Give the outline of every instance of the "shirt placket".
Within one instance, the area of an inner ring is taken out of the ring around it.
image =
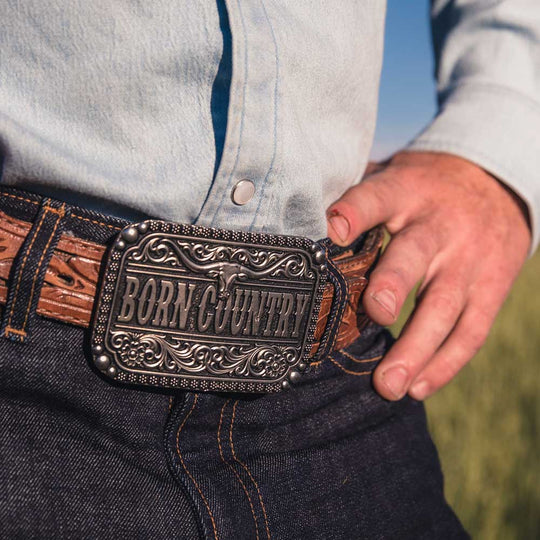
[[[279,66],[275,36],[263,0],[226,0],[232,39],[232,74],[225,141],[220,164],[196,224],[221,228],[249,230],[262,230],[271,216],[265,201],[270,197],[273,167],[276,158],[277,138],[277,112]]]

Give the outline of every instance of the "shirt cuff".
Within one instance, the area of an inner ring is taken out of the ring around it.
[[[540,105],[529,98],[511,89],[487,84],[463,84],[454,88],[445,100],[438,114],[430,125],[408,145],[407,150],[414,151],[433,151],[450,153],[464,158],[483,168],[514,191],[528,206],[532,234],[531,255],[539,244],[540,214]]]

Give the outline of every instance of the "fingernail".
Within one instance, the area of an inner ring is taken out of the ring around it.
[[[384,374],[383,372],[382,380],[385,386],[389,389],[392,394],[396,399],[400,399],[404,396],[406,389],[406,385],[408,378],[408,372],[402,367],[389,368]]]
[[[371,295],[373,299],[395,318],[396,316],[396,296],[391,290],[385,289]]]
[[[329,222],[341,241],[343,242],[347,241],[349,234],[350,230],[350,226],[348,220],[340,214],[334,213],[336,214],[332,214],[328,217]]]
[[[415,400],[421,401],[425,399],[429,394],[430,388],[429,384],[425,381],[421,381],[416,383],[410,388],[409,393]]]

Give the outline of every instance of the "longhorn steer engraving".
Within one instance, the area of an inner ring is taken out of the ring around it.
[[[278,256],[274,253],[270,256],[264,251],[265,259],[258,255],[265,264],[264,267],[256,270],[239,262],[228,260],[211,260],[218,257],[243,258],[247,260],[255,256],[244,249],[224,249],[217,251],[207,245],[176,242],[166,239],[157,239],[148,243],[143,252],[151,260],[158,262],[170,262],[176,259],[188,269],[195,273],[203,274],[218,279],[218,297],[225,300],[230,296],[232,285],[237,281],[254,280],[272,276],[276,271],[281,270],[285,277],[294,277],[306,270],[307,264],[303,257],[297,253]],[[198,253],[200,260],[195,260]],[[260,261],[257,266],[262,266]]]

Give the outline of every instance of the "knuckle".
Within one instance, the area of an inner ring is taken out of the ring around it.
[[[406,276],[406,269],[395,266],[389,267],[385,265],[379,268],[376,268],[370,278],[370,289],[374,291],[384,289],[389,289],[399,293],[400,296],[406,292],[407,286],[409,281]]]
[[[388,203],[384,195],[384,191],[381,186],[382,184],[376,181],[367,181],[363,183],[364,189],[365,187],[363,195],[370,202],[365,206],[364,210],[372,216],[379,216],[385,214],[385,209]]]
[[[454,354],[457,359],[456,361],[460,364],[464,364],[467,362],[482,348],[486,341],[488,334],[486,330],[477,328],[470,325],[469,327],[461,329],[454,342]]]
[[[463,294],[460,289],[456,287],[457,288],[446,288],[442,290],[433,291],[430,299],[429,300],[430,308],[440,318],[455,320],[463,308]]]
[[[469,308],[467,319],[463,325],[464,329],[464,335],[463,339],[468,350],[473,356],[483,347],[487,340],[494,318],[496,312],[488,307],[477,305],[473,308]]]
[[[435,243],[433,235],[431,233],[424,230],[418,230],[419,226],[414,227],[416,228],[400,233],[409,245],[408,249],[420,255],[425,260],[431,259],[435,251]]]

